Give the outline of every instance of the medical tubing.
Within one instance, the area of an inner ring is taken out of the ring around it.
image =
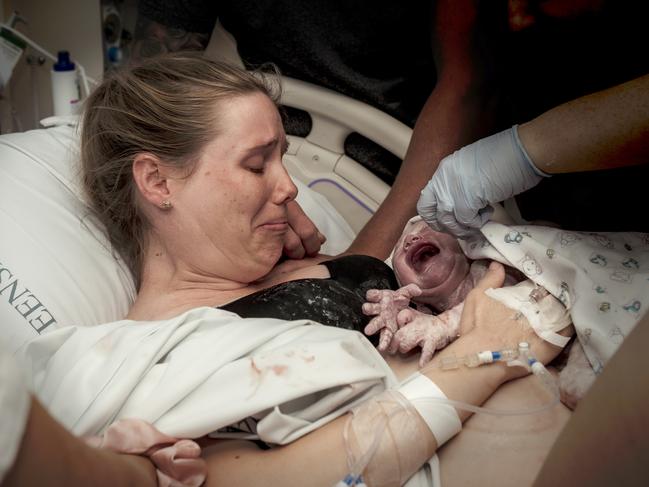
[[[446,398],[436,397],[416,399],[423,401],[433,401],[442,402],[453,406],[457,408],[475,413],[483,413],[498,416],[516,416],[540,413],[552,408],[560,402],[560,394],[556,379],[552,376],[542,363],[533,358],[529,358],[526,363],[518,360],[509,361],[507,365],[514,366],[519,365],[524,367],[532,373],[541,383],[544,387],[553,397],[552,401],[546,404],[532,408],[520,409],[504,410],[492,408],[488,408]]]
[[[377,433],[374,437],[372,443],[365,453],[362,454],[358,460],[352,463],[353,453],[350,448],[349,435],[349,429],[352,419],[351,415],[347,420],[343,431],[343,437],[347,452],[348,465],[350,473],[345,479],[350,479],[355,483],[345,485],[357,485],[357,481],[362,478],[362,473],[365,469],[374,455],[384,435],[387,430],[387,426],[392,417],[400,413],[411,414],[408,405],[404,404],[404,401],[408,402],[402,395],[393,390],[392,398],[402,406],[402,409],[396,409],[387,415],[381,416],[379,423],[376,427]]]
[[[522,409],[502,409],[488,408],[446,398],[440,397],[417,398],[410,400],[412,404],[419,402],[434,402],[447,404],[456,408],[476,413],[481,413],[499,416],[519,416],[544,412],[558,404],[560,400],[559,390],[556,381],[541,362],[531,359],[529,364],[529,369],[541,382],[546,389],[553,395],[553,399],[548,403],[537,407]],[[394,415],[401,413],[410,414],[410,409],[401,402],[406,400],[400,393],[392,394],[392,398],[403,404],[401,409],[395,409],[391,413],[380,418],[376,427],[376,433],[370,447],[356,461],[352,461],[353,455],[349,440],[349,429],[352,418],[348,418],[343,431],[343,437],[347,452],[348,465],[350,474],[336,485],[359,485],[362,480],[362,473],[369,463],[376,451],[387,429],[387,425]]]
[[[545,411],[555,406],[559,401],[559,397],[557,396],[550,402],[544,405],[532,408],[523,409],[503,410],[478,406],[450,399],[438,397],[430,398],[421,398],[414,400],[417,401],[427,402],[429,401],[446,403],[456,408],[476,413],[483,413],[498,416],[517,416],[540,413]]]

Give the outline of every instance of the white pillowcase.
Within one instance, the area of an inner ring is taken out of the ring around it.
[[[135,295],[134,283],[124,262],[112,250],[102,227],[84,203],[79,183],[78,160],[78,133],[75,127],[76,119],[59,119],[43,120],[44,125],[54,125],[48,128],[0,136],[0,296],[0,323],[2,340],[11,352],[31,338],[61,326],[76,325],[90,325],[118,320],[124,317]],[[321,252],[334,255],[347,248],[354,237],[354,233],[344,219],[322,195],[297,182],[299,189],[298,201],[309,216],[328,239]]]

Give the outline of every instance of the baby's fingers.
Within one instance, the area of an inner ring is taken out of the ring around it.
[[[390,354],[395,352],[390,350],[392,350],[391,343],[393,339],[394,334],[393,330],[386,327],[381,330],[380,340],[378,347],[377,347],[379,351],[384,351],[388,350]]]
[[[384,317],[379,315],[370,320],[364,329],[364,333],[367,335],[372,335],[384,328],[388,325]]]
[[[397,315],[396,320],[398,328],[402,328],[414,320],[417,315],[417,311],[411,308],[406,308],[399,311]]]
[[[380,302],[382,295],[382,290],[376,289],[369,289],[366,293],[366,300],[373,303],[377,303]]]
[[[399,353],[407,353],[417,347],[423,336],[422,330],[416,324],[412,324],[403,327],[395,333],[393,340],[393,344],[397,344]]]
[[[362,305],[362,311],[365,315],[369,316],[373,316],[378,315],[381,313],[383,307],[382,307],[380,303],[367,302]]]
[[[437,341],[433,338],[429,337],[425,339],[424,338],[422,346],[422,351],[420,357],[419,364],[420,368],[424,366],[431,361],[437,347]]]
[[[412,283],[400,288],[396,291],[397,295],[400,295],[409,299],[415,297],[420,296],[423,292],[419,286],[413,283]]]

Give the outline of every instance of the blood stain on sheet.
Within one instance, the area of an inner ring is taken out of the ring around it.
[[[277,375],[284,375],[288,369],[288,366],[284,365],[275,365],[270,367],[273,372]]]
[[[261,371],[256,365],[253,358],[250,359],[252,369],[256,376],[257,375],[261,375]]]

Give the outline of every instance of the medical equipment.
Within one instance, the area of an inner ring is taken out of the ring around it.
[[[356,407],[348,418],[343,432],[343,436],[347,454],[349,473],[336,487],[346,485],[361,486],[366,482],[375,487],[382,486],[402,485],[418,467],[428,452],[433,450],[432,438],[424,421],[411,402],[399,390],[388,390]]]
[[[557,382],[541,362],[535,359],[531,353],[529,343],[521,341],[517,348],[507,348],[496,351],[481,351],[461,357],[450,355],[444,358],[437,364],[428,367],[438,367],[444,370],[454,370],[463,365],[472,368],[504,361],[509,366],[520,366],[525,368],[537,377],[546,390],[554,397],[551,401],[539,407],[516,410],[503,410],[481,407],[449,399],[442,394],[435,394],[429,397],[418,397],[410,400],[397,391],[387,391],[355,410],[348,420],[343,434],[348,457],[349,474],[333,487],[355,486],[360,487],[365,486],[363,474],[374,456],[381,448],[385,450],[391,447],[385,445],[385,434],[403,436],[401,451],[392,437],[394,454],[387,458],[395,458],[395,463],[383,467],[380,485],[401,485],[403,472],[401,458],[409,456],[409,447],[404,451],[403,445],[413,445],[417,449],[423,449],[424,440],[417,441],[422,425],[414,426],[421,417],[413,416],[416,411],[423,417],[426,413],[422,414],[422,405],[430,406],[429,414],[444,413],[434,409],[442,404],[477,413],[485,413],[500,416],[511,416],[540,413],[558,404],[560,399]],[[357,445],[353,445],[349,432],[356,427],[364,435],[366,448],[359,453]],[[439,447],[451,437],[443,432],[439,439],[437,432],[433,431]],[[390,427],[390,422],[401,414],[399,426]],[[415,373],[421,378],[426,377],[419,373]],[[379,409],[383,414],[375,412]]]
[[[63,116],[75,114],[80,100],[80,94],[75,67],[75,63],[70,60],[69,52],[65,51],[59,51],[57,61],[53,66],[51,73],[51,80],[53,104],[53,112],[54,116]]]
[[[443,357],[440,361],[439,367],[445,370],[453,370],[458,368],[462,365],[472,368],[496,362],[505,362],[509,366],[522,366],[538,378],[543,385],[556,399],[551,405],[545,406],[541,409],[537,408],[506,413],[508,414],[529,414],[542,411],[555,404],[559,399],[559,393],[556,381],[541,362],[537,361],[531,354],[528,342],[520,342],[517,349],[512,348],[495,351],[482,351],[462,357],[457,357],[453,354]],[[494,414],[503,414],[503,412],[497,412],[493,411]],[[491,411],[481,411],[490,413]]]
[[[6,24],[0,24],[0,30],[2,37],[11,37],[14,45],[24,43],[54,63],[54,67],[52,73],[52,98],[54,101],[54,115],[69,115],[68,108],[76,87],[77,77],[80,81],[84,92],[80,93],[81,97],[86,96],[90,93],[90,84],[98,84],[95,80],[86,75],[86,71],[82,65],[77,62],[73,63],[68,59],[66,63],[65,54],[62,60],[60,54],[56,56],[42,47],[27,36]],[[56,100],[65,100],[62,105]]]
[[[27,44],[3,27],[0,27],[0,89],[4,87],[8,82],[14,68],[22,54]]]
[[[468,404],[463,404],[456,401],[448,400],[456,407],[474,412],[480,412],[497,415],[519,415],[539,413],[552,407],[558,403],[560,399],[559,391],[556,379],[550,374],[543,364],[534,358],[531,353],[529,343],[521,341],[517,348],[507,348],[495,351],[480,351],[466,356],[458,357],[453,354],[443,357],[438,364],[432,364],[428,367],[438,367],[444,370],[454,370],[463,365],[469,368],[473,368],[498,362],[505,362],[507,366],[519,366],[523,367],[533,374],[553,397],[552,401],[544,405],[535,408],[516,410],[498,410],[490,408],[479,407]]]

